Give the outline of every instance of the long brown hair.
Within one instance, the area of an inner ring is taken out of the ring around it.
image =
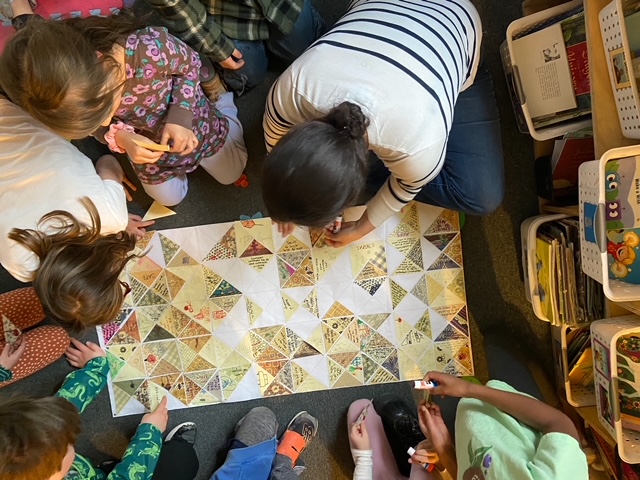
[[[58,397],[33,398],[15,397],[0,401],[0,478],[18,480],[45,479],[60,471],[69,445],[74,445],[82,427],[80,417],[75,406],[65,399]]]
[[[111,54],[114,44],[123,44],[127,35],[140,28],[141,24],[129,11],[109,17],[76,18],[60,21],[33,18],[8,42],[0,59],[0,87],[12,101],[55,132],[68,139],[78,139],[92,135],[108,117],[120,93],[122,70],[120,64]]]
[[[104,324],[113,320],[121,309],[124,299],[124,292],[118,278],[128,261],[135,257],[131,252],[135,245],[135,238],[125,231],[114,234],[100,235],[101,223],[97,209],[91,200],[85,197],[80,200],[90,215],[90,225],[86,226],[69,212],[58,210],[50,212],[41,218],[37,229],[13,229],[8,237],[35,253],[40,258],[40,266],[34,275],[33,286],[45,310],[60,323],[73,329]],[[54,229],[53,233],[42,233],[49,230]]]

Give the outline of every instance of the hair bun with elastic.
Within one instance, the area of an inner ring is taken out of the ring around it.
[[[337,129],[346,132],[350,138],[357,139],[361,138],[365,135],[369,122],[362,110],[359,106],[353,103],[345,101],[331,110],[326,117],[326,121]]]

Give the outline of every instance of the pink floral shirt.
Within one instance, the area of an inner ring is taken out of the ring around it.
[[[165,153],[156,163],[140,165],[132,163],[134,169],[141,181],[148,184],[161,184],[174,177],[191,172],[196,169],[202,158],[215,154],[224,144],[229,130],[228,121],[207,98],[199,83],[201,63],[198,53],[170,34],[165,27],[148,27],[130,34],[125,43],[126,80],[120,105],[112,122],[121,121],[135,128],[136,131],[159,144],[165,123],[177,124],[191,129],[198,139],[200,146],[192,153],[184,156],[176,153]]]

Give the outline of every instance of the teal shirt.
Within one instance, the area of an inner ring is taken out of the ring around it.
[[[149,424],[140,424],[137,429],[122,459],[109,475],[96,468],[84,457],[77,454],[70,470],[64,478],[68,480],[150,480],[156,467],[162,445],[162,433],[156,426]],[[64,383],[56,395],[69,401],[82,413],[91,402],[106,387],[109,367],[106,357],[100,357],[90,360],[85,367],[69,374],[66,378]]]
[[[455,437],[458,468],[458,480],[464,480],[474,478],[488,480],[516,479],[521,480],[588,480],[587,460],[577,440],[568,435],[558,432],[543,434],[520,422],[513,417],[489,404],[476,399],[465,398],[460,401],[457,409],[455,429]],[[486,386],[509,392],[520,393],[504,382],[492,380]]]

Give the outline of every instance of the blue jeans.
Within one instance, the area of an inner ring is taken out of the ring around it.
[[[504,194],[504,164],[501,139],[499,115],[495,98],[492,79],[486,66],[480,65],[474,83],[459,95],[455,107],[452,127],[449,135],[444,165],[439,174],[416,195],[415,200],[429,204],[474,215],[486,215],[498,208],[502,202]],[[379,159],[375,158],[370,162],[370,170],[366,188],[370,193],[377,192],[389,175],[389,171]]]
[[[255,407],[244,417],[239,421],[224,464],[211,476],[210,480],[299,480],[290,458],[277,453],[278,439],[277,440],[278,423],[274,413],[266,407]]]
[[[253,41],[233,40],[237,49],[242,53],[245,63],[243,67],[237,70],[223,69],[222,76],[228,87],[239,95],[261,83],[266,75],[268,63],[268,52],[288,64],[292,62],[298,57],[318,38],[325,33],[326,27],[324,20],[312,5],[310,0],[305,0],[300,14],[292,31],[287,35],[283,35],[275,26],[269,25],[269,39],[265,41]]]

